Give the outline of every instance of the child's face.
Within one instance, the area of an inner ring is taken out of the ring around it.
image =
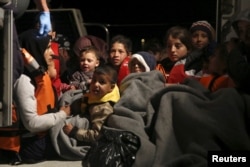
[[[116,42],[116,43],[113,44],[111,49],[110,52],[110,60],[112,64],[112,65],[117,66],[121,65],[121,64],[123,61],[128,55],[128,54],[123,44],[121,43]]]
[[[90,90],[89,88],[91,96],[93,96],[99,99],[101,98],[108,93],[109,93],[113,90],[114,86],[115,85],[110,82],[111,79],[110,76],[102,74],[94,74],[92,80],[90,84]]]
[[[202,49],[208,46],[209,42],[209,38],[207,33],[203,31],[200,30],[196,30],[196,31],[192,33],[192,43],[194,47],[198,49]]]
[[[174,38],[170,35],[167,41],[167,54],[169,57],[171,61],[175,62],[182,58],[183,57],[187,55],[188,51],[187,47],[179,40],[181,39]]]
[[[99,61],[96,56],[94,52],[83,52],[80,58],[80,67],[83,72],[93,72],[98,65],[99,65]]]
[[[129,71],[132,73],[136,73],[145,72],[146,70],[144,66],[142,64],[137,58],[134,58],[130,60],[129,65]]]
[[[54,62],[53,57],[54,53],[51,47],[51,42],[49,42],[48,46],[45,51],[44,53],[44,57],[48,66],[48,70],[47,70],[50,77],[51,78],[53,79],[56,78],[57,73]]]

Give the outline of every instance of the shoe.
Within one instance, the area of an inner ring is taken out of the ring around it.
[[[16,154],[12,154],[14,155],[10,158],[9,163],[11,165],[18,165],[22,164],[22,160],[19,154],[20,153],[14,153]]]

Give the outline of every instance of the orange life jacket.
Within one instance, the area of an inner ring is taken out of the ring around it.
[[[15,152],[19,152],[20,148],[20,136],[21,130],[19,128],[19,120],[17,112],[16,114],[16,109],[14,105],[12,105],[12,126],[8,127],[1,127],[0,130],[0,149],[13,151]]]
[[[167,84],[169,73],[170,72],[165,71],[164,67],[160,64],[158,63],[156,67],[156,70],[160,71],[163,75],[166,81]]]
[[[222,75],[218,76],[214,75],[205,75],[200,78],[199,82],[208,89],[213,92],[218,90],[218,89],[231,87],[235,87],[235,85],[232,79],[227,75]]]
[[[35,92],[35,96],[37,100],[37,109],[38,115],[42,115],[47,113],[56,111],[57,98],[56,93],[52,85],[52,83],[48,73],[44,72],[46,73],[43,75],[39,75],[35,77],[36,87]],[[0,128],[0,149],[8,150],[12,151],[19,152],[20,148],[20,140],[21,134],[22,134],[28,131],[26,129],[21,126],[21,122],[19,116],[16,109],[13,104],[12,111],[12,125],[13,126]],[[45,132],[41,132],[36,135],[40,136],[43,136],[47,133]]]

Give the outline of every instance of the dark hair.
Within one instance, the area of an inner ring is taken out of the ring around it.
[[[94,72],[94,74],[99,74],[106,75],[110,76],[111,80],[112,85],[113,84],[117,83],[117,78],[118,78],[116,70],[108,65],[101,65],[97,67],[96,68]]]
[[[179,26],[175,26],[171,27],[171,28],[167,30],[165,40],[167,46],[167,41],[170,36],[174,37],[172,38],[176,38],[178,39],[186,46],[188,51],[191,51],[193,48],[192,44],[191,35],[190,31],[186,28]]]
[[[157,38],[152,38],[148,40],[147,39],[144,46],[144,50],[146,51],[150,51],[154,54],[156,54],[158,52],[162,52],[162,48],[163,49],[161,41]]]
[[[218,55],[220,59],[221,60],[226,64],[227,64],[229,51],[228,52],[227,45],[229,43],[226,42],[224,43],[217,44],[217,46],[215,48],[214,52],[218,51]]]
[[[132,52],[132,41],[127,37],[123,35],[118,35],[114,36],[111,40],[109,47],[110,47],[109,52],[112,47],[114,43],[119,42],[117,43],[121,43],[123,44],[125,48],[128,53],[131,52]]]

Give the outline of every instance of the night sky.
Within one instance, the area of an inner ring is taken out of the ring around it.
[[[124,1],[110,2],[108,3],[104,1],[99,2],[92,0],[93,1],[70,0],[64,0],[60,5],[66,8],[77,8],[81,10],[85,21],[88,22],[95,22],[113,24],[151,24],[156,23],[181,22],[188,22],[203,19],[213,22],[215,21],[216,11],[216,0],[177,0],[159,1],[159,0],[140,3],[133,4],[132,2]],[[52,5],[54,7],[53,2]]]
[[[216,24],[216,0],[172,0],[164,1],[162,0],[138,2],[134,3],[130,1],[116,1],[118,2],[110,1],[96,1],[92,0],[88,1],[78,0],[51,0],[50,5],[51,8],[75,8],[80,10],[85,23],[99,23],[108,26],[110,38],[117,34],[122,34],[131,38],[135,45],[139,45],[140,41],[143,37],[145,39],[157,37],[161,40],[164,36],[167,29],[172,26],[176,25],[180,25],[188,27],[190,26],[192,22],[200,20],[208,20],[215,28]],[[88,33],[92,35],[96,35],[102,38],[106,38],[104,31],[99,27],[87,26]]]

